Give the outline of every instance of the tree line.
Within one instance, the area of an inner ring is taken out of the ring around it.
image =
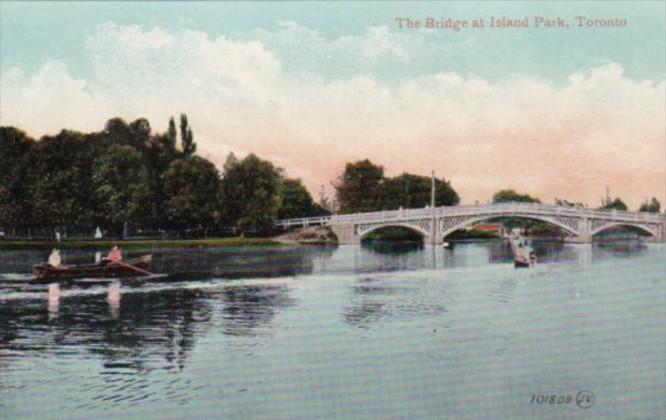
[[[387,210],[395,210],[401,208],[417,208],[431,205],[432,178],[428,177],[406,173],[393,177],[385,176],[383,167],[366,159],[346,164],[344,171],[333,184],[336,191],[337,206],[340,213],[350,213]],[[450,181],[440,178],[435,180],[435,206],[449,206],[458,204],[460,200],[458,195],[451,185]]]
[[[25,234],[59,231],[79,233],[92,232],[98,226],[111,235],[143,231],[194,231],[201,232],[229,230],[236,234],[263,235],[271,232],[275,219],[326,215],[333,207],[340,213],[349,213],[423,207],[431,204],[431,177],[407,173],[392,177],[386,176],[383,167],[366,159],[346,164],[342,173],[334,182],[336,203],[332,205],[322,196],[323,206],[315,202],[300,180],[288,178],[282,169],[252,153],[241,160],[230,154],[220,172],[211,161],[197,155],[193,131],[185,114],[181,114],[178,126],[172,116],[166,133],[153,132],[147,119],[141,118],[129,123],[119,118],[111,118],[101,131],[88,133],[64,130],[53,136],[47,135],[35,140],[16,127],[0,127],[0,230]],[[435,182],[435,206],[458,205],[460,198],[447,179],[437,178]],[[539,203],[538,198],[509,189],[497,192],[493,197],[493,203],[513,201]],[[611,200],[607,193],[600,208],[626,210],[626,205],[619,197]],[[655,197],[642,203],[639,211],[660,212],[660,204]],[[587,206],[556,198],[556,204],[571,206]]]
[[[273,219],[320,215],[327,212],[316,204],[300,180],[287,178],[283,170],[253,154],[241,160],[230,154],[221,173],[211,161],[197,155],[193,132],[186,115],[181,114],[178,129],[172,117],[165,133],[153,132],[147,119],[141,118],[129,123],[119,118],[109,120],[102,131],[89,133],[64,130],[53,136],[44,136],[37,141],[16,127],[0,127],[0,230],[23,234],[59,231],[80,233],[93,231],[98,225],[110,235],[120,235],[127,231],[211,231],[232,227],[237,234],[265,234],[273,228]]]

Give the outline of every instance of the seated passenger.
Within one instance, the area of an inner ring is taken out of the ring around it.
[[[106,260],[111,261],[121,261],[122,259],[122,255],[121,250],[117,247],[119,246],[113,246],[113,247],[106,257]]]
[[[59,267],[61,264],[61,257],[58,249],[53,249],[48,259],[48,264],[53,267]]]

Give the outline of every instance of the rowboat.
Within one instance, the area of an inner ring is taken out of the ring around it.
[[[532,255],[528,257],[521,255],[516,255],[514,258],[514,267],[519,268],[527,268],[535,265],[536,263],[536,256]]]
[[[35,265],[33,269],[34,280],[42,281],[45,280],[65,280],[90,277],[91,278],[103,278],[130,277],[146,275],[153,275],[148,271],[152,262],[152,255],[148,254],[137,258],[119,261],[113,261],[104,259],[97,263],[76,265],[63,265],[53,266],[47,263],[43,264]]]
[[[519,268],[527,268],[536,265],[536,256],[531,246],[528,241],[524,238],[520,237],[516,237],[511,242],[512,246],[512,250],[514,255],[514,267]]]

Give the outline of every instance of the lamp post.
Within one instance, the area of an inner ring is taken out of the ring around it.
[[[431,186],[431,240],[433,245],[437,244],[436,243],[437,227],[436,223],[435,202],[435,173],[432,169]]]

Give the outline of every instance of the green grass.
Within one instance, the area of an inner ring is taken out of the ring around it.
[[[280,243],[270,238],[250,238],[232,237],[230,238],[192,239],[158,240],[64,240],[60,242],[53,241],[29,240],[0,240],[0,249],[33,248],[58,248],[62,249],[73,248],[110,248],[117,244],[121,249],[132,250],[163,248],[198,247],[254,246],[280,246]]]

